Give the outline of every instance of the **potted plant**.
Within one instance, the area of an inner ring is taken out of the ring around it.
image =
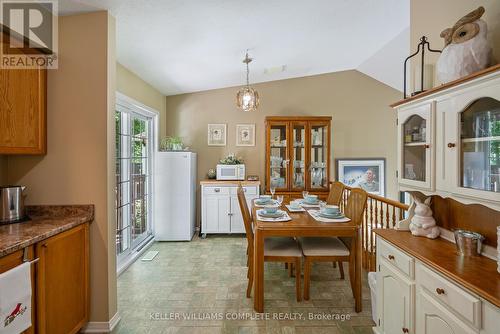
[[[231,153],[219,161],[220,164],[229,165],[236,165],[243,164],[244,162],[243,158],[239,157],[237,157],[232,153]]]
[[[162,139],[160,145],[161,150],[172,151],[182,151],[183,149],[183,145],[182,140],[180,137],[176,136],[169,136]]]

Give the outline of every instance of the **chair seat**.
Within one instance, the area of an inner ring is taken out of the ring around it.
[[[344,244],[341,240],[335,237],[310,237],[306,238],[299,238],[299,240],[304,256],[349,256],[350,253],[348,248]]]
[[[295,257],[302,257],[302,253],[297,243],[293,238],[287,237],[273,237],[264,239],[264,256],[275,256],[280,257],[278,256]]]

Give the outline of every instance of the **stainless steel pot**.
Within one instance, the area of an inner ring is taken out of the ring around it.
[[[22,192],[27,188],[23,186],[6,186],[4,187],[0,187],[0,223],[11,222],[23,219],[25,215],[24,214],[24,200],[26,195]]]
[[[457,249],[460,255],[465,256],[476,256],[481,255],[482,243],[485,238],[480,234],[475,232],[464,230],[455,230],[454,232]]]

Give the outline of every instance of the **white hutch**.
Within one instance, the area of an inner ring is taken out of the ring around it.
[[[438,195],[444,198],[452,198],[464,204],[481,204],[500,212],[500,66],[497,65],[474,75],[442,86],[392,105],[398,113],[398,183],[401,191],[418,191],[427,195]],[[407,232],[389,231],[377,235],[377,312],[378,322],[373,332],[380,334],[411,333],[426,334],[465,333],[487,334],[500,333],[500,273],[496,272],[496,262],[481,256],[481,261],[486,261],[491,271],[486,277],[479,269],[474,284],[467,284],[463,279],[470,271],[467,266],[472,259],[460,259],[451,245],[442,249],[428,254],[443,257],[435,261],[443,264],[452,262],[459,271],[455,276],[438,264],[433,266],[417,252],[409,252],[412,242],[417,249],[426,243],[428,239],[418,239]],[[470,288],[488,280],[496,283],[496,294],[485,296]]]

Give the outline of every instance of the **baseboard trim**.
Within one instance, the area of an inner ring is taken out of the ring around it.
[[[107,322],[90,322],[79,332],[82,333],[111,333],[118,323],[120,322],[121,318],[118,313],[117,311],[114,316]]]

